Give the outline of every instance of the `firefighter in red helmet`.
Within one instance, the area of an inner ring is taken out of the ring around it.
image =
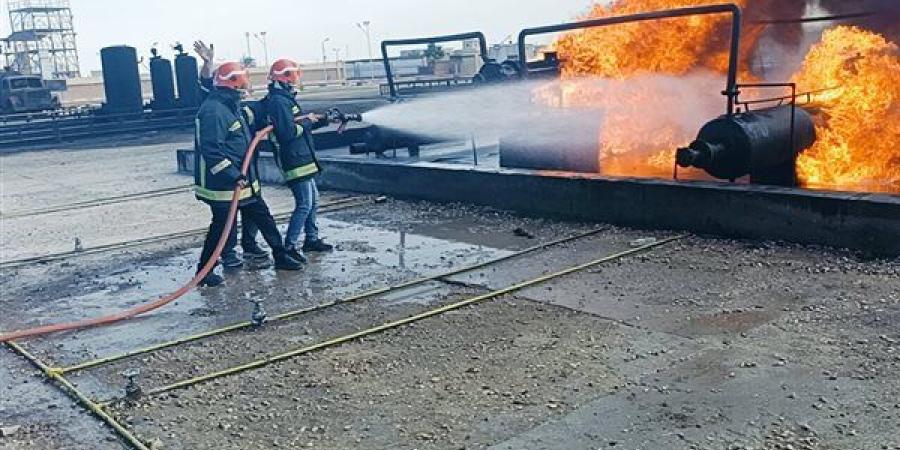
[[[258,269],[266,268],[269,264],[269,253],[257,244],[258,230],[251,220],[242,219],[240,244],[243,251],[243,259],[238,254],[236,248],[238,242],[237,235],[237,227],[233,228],[228,242],[223,250],[220,261],[226,269],[232,269],[244,266],[245,260],[250,262],[251,266]],[[194,43],[194,50],[203,62],[200,73],[201,89],[204,100],[208,94],[214,90],[214,83],[213,74],[215,70],[215,48],[213,44],[207,44],[199,40]],[[243,100],[241,110],[243,117],[255,134],[268,125],[265,113],[261,110],[262,106],[261,102],[252,100]],[[268,140],[264,140],[255,154],[254,165],[258,164],[258,156],[269,148]]]
[[[250,164],[250,171],[245,175],[241,173],[241,168],[253,135],[253,131],[241,112],[241,98],[250,88],[249,74],[240,63],[228,62],[219,66],[213,74],[213,90],[198,110],[197,121],[195,167],[195,192],[198,199],[208,204],[212,213],[212,220],[201,255],[199,267],[204,267],[211,257],[216,245],[223,233],[231,233],[225,227],[234,188],[240,186],[240,209],[243,219],[252,221],[259,229],[272,250],[277,270],[298,270],[302,268],[301,263],[288,255],[274,219],[262,197],[257,170],[254,164]],[[201,283],[206,286],[216,286],[222,284],[223,278],[211,272]]]

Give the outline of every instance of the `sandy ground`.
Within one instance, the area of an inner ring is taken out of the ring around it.
[[[114,404],[109,411],[155,449],[363,448],[368,449],[900,449],[900,261],[870,260],[838,250],[690,236],[679,242],[377,335],[169,393]],[[599,228],[601,233],[459,276],[249,330],[238,331],[71,374],[70,379],[95,400],[121,398],[124,369],[140,368],[139,384],[146,390],[368,328],[632,248],[633,240],[675,235],[592,224],[562,223],[480,208],[391,200],[330,214],[322,220],[324,232],[339,248],[333,253],[315,257],[305,272],[288,274],[265,270],[228,272],[226,288],[193,292],[173,306],[128,324],[26,342],[27,347],[52,365],[69,365],[249,319],[250,299],[263,300],[270,315],[315,305],[366,290],[503,256],[542,242]],[[184,239],[135,249],[0,272],[1,330],[111,312],[172,290],[188,277],[198,251],[197,239]],[[2,211],[33,207],[32,202],[54,205],[117,192],[134,176],[121,167],[142,167],[141,181],[159,188],[191,182],[174,174],[174,144],[153,144],[126,149],[100,148],[3,156]],[[2,258],[70,250],[72,232],[92,241],[110,242],[193,228],[209,219],[203,209],[184,196],[3,221]],[[0,437],[0,449],[117,449],[128,447],[10,351],[2,348],[0,358],[0,427],[22,425],[12,437]],[[153,220],[169,207],[178,212],[173,220]],[[86,158],[103,162],[102,171],[85,164]],[[269,188],[271,201],[290,202]],[[61,157],[75,162],[53,166]]]

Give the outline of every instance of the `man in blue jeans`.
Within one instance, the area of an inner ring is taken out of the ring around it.
[[[272,65],[269,76],[269,93],[263,101],[264,107],[274,129],[270,139],[273,145],[276,157],[287,185],[291,188],[295,201],[295,207],[286,236],[285,245],[291,257],[302,261],[306,260],[303,252],[325,252],[333,250],[333,246],[326,243],[319,237],[316,216],[319,200],[319,194],[314,178],[321,170],[316,157],[312,131],[327,126],[329,121],[324,117],[313,114],[302,114],[302,110],[296,99],[295,87],[301,77],[301,69],[296,62],[281,58]],[[301,236],[304,236],[303,246],[298,248]]]
[[[302,268],[301,262],[291,258],[281,239],[281,235],[261,193],[257,169],[251,164],[246,175],[240,169],[245,164],[246,153],[252,141],[252,131],[240,111],[242,95],[250,88],[250,78],[243,66],[236,62],[228,62],[220,66],[214,73],[214,90],[201,105],[197,114],[196,147],[194,170],[196,197],[211,208],[212,220],[204,245],[198,267],[198,272],[208,264],[222,235],[232,231],[225,228],[236,188],[239,188],[239,209],[244,219],[255,224],[272,249],[277,269],[296,271]],[[223,284],[224,278],[210,271],[199,285],[213,287]]]

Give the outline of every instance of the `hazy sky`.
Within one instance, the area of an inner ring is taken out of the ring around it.
[[[340,48],[342,58],[349,44],[350,58],[364,58],[368,56],[364,34],[353,24],[366,20],[371,21],[372,38],[377,58],[377,47],[382,39],[417,37],[479,30],[485,32],[490,42],[496,42],[526,27],[567,21],[588,9],[593,0],[382,0],[281,1],[267,0],[71,0],[74,15],[83,72],[99,69],[99,48],[109,45],[126,44],[137,47],[141,55],[147,55],[152,44],[170,45],[176,41],[188,43],[198,38],[214,42],[221,58],[237,59],[246,53],[245,32],[267,31],[270,57],[288,56],[304,62],[322,59],[321,41],[327,37],[332,39],[327,45],[329,61],[334,59],[333,48]],[[253,55],[262,62],[262,45],[254,40],[252,44]],[[3,0],[2,34],[8,34],[9,26]]]

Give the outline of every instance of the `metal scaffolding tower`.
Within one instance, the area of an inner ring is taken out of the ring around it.
[[[63,79],[79,77],[80,71],[72,13],[69,0],[8,0],[11,34],[4,40],[5,46],[6,67],[27,74],[39,74],[47,78]]]

